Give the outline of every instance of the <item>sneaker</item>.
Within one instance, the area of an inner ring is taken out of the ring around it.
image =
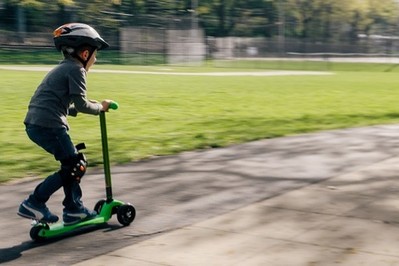
[[[70,225],[78,223],[82,221],[90,219],[95,217],[96,215],[97,217],[97,212],[93,211],[91,211],[88,209],[84,207],[82,207],[82,208],[76,211],[64,211],[63,216],[63,220],[65,225]]]
[[[57,222],[59,218],[55,215],[51,213],[44,203],[36,205],[32,203],[26,199],[21,203],[18,211],[17,214],[25,218],[36,220],[48,223],[53,223]]]

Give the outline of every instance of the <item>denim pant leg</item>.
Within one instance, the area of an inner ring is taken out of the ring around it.
[[[58,161],[64,160],[75,157],[77,153],[76,149],[71,140],[66,128],[47,128],[30,125],[26,125],[26,131],[30,139],[45,150],[54,156],[54,158]],[[64,188],[65,198],[63,202],[65,209],[77,209],[83,206],[81,200],[82,192],[78,182],[72,182],[68,184],[62,180],[60,173],[56,172],[49,176],[36,187],[29,199],[35,201],[38,203],[43,203],[47,202],[51,195],[63,186]]]

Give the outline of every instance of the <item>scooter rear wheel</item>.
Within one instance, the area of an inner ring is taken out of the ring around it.
[[[119,206],[117,210],[117,218],[120,224],[127,226],[131,224],[135,218],[136,214],[136,210],[135,209],[132,205],[128,204],[124,204],[124,205]]]
[[[41,224],[40,224],[32,227],[30,231],[30,235],[31,239],[35,241],[40,242],[45,240],[45,238],[39,235],[40,231],[43,229],[47,229],[48,227],[48,226]]]

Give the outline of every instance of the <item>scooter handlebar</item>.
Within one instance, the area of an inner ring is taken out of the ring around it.
[[[119,108],[119,104],[116,102],[112,101],[109,106],[109,109],[117,110]]]

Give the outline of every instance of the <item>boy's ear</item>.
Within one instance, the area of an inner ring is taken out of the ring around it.
[[[83,60],[87,60],[88,57],[90,52],[89,51],[88,49],[85,49],[81,51],[80,54],[80,55]]]

